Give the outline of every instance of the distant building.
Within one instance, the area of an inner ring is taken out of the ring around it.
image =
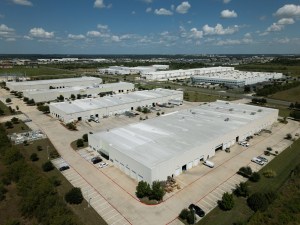
[[[82,77],[78,78],[68,78],[62,79],[42,80],[31,81],[15,82],[16,81],[11,82],[7,82],[6,85],[11,91],[16,91],[21,92],[25,90],[47,89],[52,88],[57,88],[55,89],[62,88],[84,85],[88,86],[89,85],[93,85],[102,83],[102,79],[93,77]]]
[[[169,68],[169,65],[154,65],[150,66],[140,66],[134,67],[116,66],[111,66],[108,68],[102,68],[98,70],[100,74],[119,75],[141,74],[145,73],[149,73],[154,72],[158,70],[165,70]]]
[[[61,94],[65,99],[67,98],[71,98],[72,93],[77,99],[77,95],[89,97],[99,97],[99,95],[112,94],[122,93],[126,93],[134,90],[134,84],[130,83],[122,82],[118,82],[120,83],[97,84],[88,86],[79,86],[69,87],[57,89],[48,89],[28,90],[24,90],[23,92],[23,96],[32,99],[36,102],[46,102],[56,100]]]

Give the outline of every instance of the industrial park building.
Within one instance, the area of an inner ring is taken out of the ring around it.
[[[77,95],[89,97],[97,97],[97,95],[113,94],[122,93],[126,93],[134,90],[134,84],[125,82],[119,82],[119,83],[97,84],[95,84],[91,86],[79,86],[69,87],[58,89],[47,89],[31,90],[27,90],[23,91],[23,96],[32,99],[36,102],[46,102],[55,100],[61,95],[66,99],[71,99],[71,95],[75,95],[77,99]]]
[[[183,92],[174,90],[164,89],[153,89],[155,90],[138,91],[125,94],[120,94],[98,98],[94,98],[82,99],[68,102],[54,103],[49,104],[50,114],[54,117],[66,123],[74,121],[88,120],[93,116],[99,119],[105,117],[132,111],[136,109],[138,106],[145,107],[150,107],[159,104],[169,103],[169,101],[183,101]]]
[[[44,89],[54,88],[58,89],[59,88],[63,88],[75,86],[86,86],[98,84],[102,83],[102,79],[93,77],[82,77],[78,78],[69,78],[61,79],[41,80],[32,81],[14,82],[7,82],[6,85],[11,91],[16,91],[21,92],[25,90],[29,90]]]
[[[260,72],[248,72],[244,71],[232,70],[233,71],[214,72],[206,74],[196,75],[195,75],[191,77],[192,83],[197,84],[205,83],[216,84],[222,84],[228,86],[242,87],[246,85],[250,85],[258,83],[265,82],[269,81],[283,78],[283,74],[282,73]]]
[[[138,181],[143,180],[149,183],[157,180],[161,181],[166,180],[168,176],[174,177],[179,175],[184,171],[192,168],[215,155],[217,150],[223,150],[241,141],[265,128],[269,128],[277,119],[278,115],[278,110],[250,105],[233,103],[222,101],[206,104],[189,109],[174,112],[158,117],[122,127],[88,135],[89,145],[92,149],[108,156],[115,166],[132,178]]]
[[[146,73],[150,73],[154,72],[158,70],[165,70],[169,69],[169,65],[153,65],[151,66],[142,66],[134,67],[116,66],[111,66],[108,68],[102,68],[98,70],[100,73],[100,74],[119,75],[141,74]]]
[[[208,68],[200,68],[190,69],[182,70],[184,69],[177,70],[163,71],[149,72],[145,72],[141,73],[141,78],[148,80],[155,80],[164,81],[168,80],[185,79],[191,78],[191,76],[198,75],[214,73],[219,72],[223,72],[232,71],[235,69],[232,67],[210,67]]]

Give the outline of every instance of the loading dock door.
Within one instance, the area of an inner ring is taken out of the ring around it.
[[[192,161],[188,163],[187,166],[187,170],[191,169],[193,166],[193,161]]]
[[[175,170],[175,174],[173,175],[177,176],[180,175],[181,171],[181,170],[182,169],[178,168]]]
[[[126,174],[130,176],[130,168],[126,166],[125,171]]]
[[[131,176],[133,179],[137,179],[137,175],[135,171],[131,170]]]
[[[198,158],[194,160],[193,165],[193,166],[197,166],[199,163],[200,159]]]

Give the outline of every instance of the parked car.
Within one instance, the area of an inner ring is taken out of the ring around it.
[[[99,156],[95,156],[97,157],[93,157],[91,160],[91,162],[94,164],[96,164],[103,161],[102,160]]]
[[[67,165],[63,166],[62,165],[59,169],[59,171],[64,171],[69,169],[70,167]]]
[[[204,160],[204,165],[209,166],[207,167],[213,168],[214,167],[214,163],[210,161],[206,160],[205,162]]]
[[[205,212],[198,206],[193,204],[190,204],[189,209],[192,210],[192,209],[196,211],[194,212],[200,217],[204,217],[205,216]]]
[[[268,160],[264,157],[262,156],[258,156],[257,158],[264,162],[268,162]]]
[[[264,162],[256,157],[255,157],[251,159],[251,161],[260,165],[264,165]]]

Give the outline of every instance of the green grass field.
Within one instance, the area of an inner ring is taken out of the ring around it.
[[[259,191],[261,192],[273,190],[276,192],[281,188],[289,177],[291,172],[300,162],[300,140],[298,140],[292,144],[291,148],[288,148],[275,158],[269,163],[259,172],[261,175],[261,180],[257,183],[248,182],[250,189],[251,193]],[[225,212],[221,210],[217,207],[208,214],[200,221],[196,225],[231,225],[236,222],[245,222],[255,213],[247,206],[245,198],[240,198],[234,197],[235,201],[235,207],[230,211]],[[278,175],[274,178],[266,178],[262,176],[262,172],[267,169],[273,169]]]
[[[0,74],[23,74],[29,76],[34,76],[53,75],[58,75],[71,74],[75,74],[75,72],[69,70],[65,70],[54,68],[47,67],[31,68],[27,68],[23,66],[16,66],[13,68],[6,69],[0,68]]]
[[[278,92],[272,95],[268,96],[270,98],[282,100],[293,102],[300,101],[300,86],[293,88],[284,91]]]

